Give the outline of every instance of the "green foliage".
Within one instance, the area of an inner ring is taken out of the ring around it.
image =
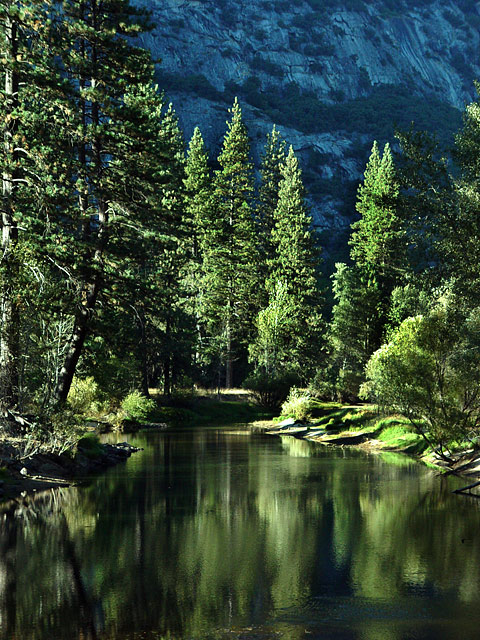
[[[281,411],[282,416],[290,417],[300,421],[305,421],[310,418],[312,410],[311,402],[312,400],[310,394],[304,390],[295,387],[291,388],[286,401],[282,404]]]
[[[203,247],[201,316],[204,323],[212,353],[226,367],[226,386],[231,387],[233,383],[233,362],[244,353],[253,331],[253,320],[259,301],[258,251],[251,202],[253,191],[253,168],[250,158],[250,149],[247,131],[242,119],[241,109],[236,99],[231,110],[232,118],[227,124],[228,128],[218,160],[220,167],[215,173],[214,182],[213,203],[204,225],[205,233]]]
[[[77,414],[81,414],[87,416],[91,416],[100,412],[104,408],[106,399],[92,375],[83,379],[75,377],[72,382],[68,397],[68,404],[72,411]]]
[[[289,126],[294,122],[299,129],[306,133],[318,133],[340,131],[352,134],[360,131],[374,138],[385,140],[392,138],[396,130],[407,130],[413,121],[419,129],[437,133],[443,149],[449,147],[461,122],[461,114],[459,110],[439,100],[433,96],[426,98],[414,95],[408,86],[387,85],[372,87],[368,75],[360,74],[360,88],[368,95],[334,104],[323,102],[313,92],[301,90],[295,83],[290,83],[280,88],[269,87],[267,92],[259,86],[253,87],[250,83],[243,85],[232,83],[226,86],[223,99],[227,100],[236,94],[253,106],[262,110],[270,120],[280,125]],[[317,70],[321,73],[324,68],[320,66]]]
[[[79,451],[85,455],[90,458],[95,458],[101,455],[103,451],[102,443],[101,445],[98,435],[93,433],[89,433],[80,438],[77,444],[77,451]]]
[[[371,354],[380,345],[382,328],[378,321],[381,304],[380,292],[376,283],[372,283],[368,287],[368,280],[355,265],[350,267],[344,264],[337,264],[337,269],[333,277],[333,291],[336,304],[333,309],[329,340],[331,349],[330,364],[333,371],[328,372],[327,379],[335,378],[333,393],[335,397],[343,401],[356,399],[359,387],[363,379],[363,369]]]
[[[143,421],[147,419],[155,407],[155,403],[153,399],[145,397],[138,391],[133,391],[124,398],[121,403],[121,409],[127,420],[132,421]]]
[[[275,282],[275,289],[271,292],[268,306],[260,311],[257,317],[257,336],[255,340],[250,346],[250,357],[266,374],[275,376],[292,365],[292,357],[290,346],[294,335],[298,328],[295,323],[295,313],[297,309],[288,293],[285,281]]]
[[[285,401],[290,391],[291,387],[299,383],[299,379],[297,375],[290,373],[265,373],[261,371],[256,371],[245,379],[243,383],[243,387],[251,392],[260,405],[269,409],[276,410],[280,408]]]
[[[271,309],[277,308],[280,295],[283,306],[288,308],[292,319],[283,318],[283,331],[288,330],[282,347],[284,358],[290,369],[294,370],[304,379],[308,379],[312,374],[321,356],[322,321],[321,308],[323,302],[320,290],[318,270],[319,266],[319,251],[312,226],[312,219],[306,207],[304,189],[299,165],[291,146],[281,171],[282,179],[279,185],[278,200],[274,215],[275,224],[271,235],[274,254],[269,264],[270,274],[267,283]],[[275,313],[271,313],[270,319],[275,318]]]
[[[382,156],[375,141],[366,169],[363,183],[359,186],[356,208],[361,217],[358,221],[352,224],[352,234],[350,239],[352,266],[337,263],[337,269],[333,277],[333,292],[336,303],[333,310],[330,331],[330,368],[338,371],[334,386],[338,398],[354,400],[358,396],[359,388],[363,380],[363,370],[370,355],[380,346],[387,329],[388,324],[399,310],[389,317],[392,291],[404,282],[408,266],[406,248],[406,232],[398,214],[399,204],[399,188],[390,148],[387,143]],[[332,379],[332,372],[327,378]]]
[[[36,454],[46,454],[53,453],[59,455],[66,453],[72,456],[75,452],[77,444],[84,434],[84,429],[77,416],[68,410],[62,410],[50,415],[46,415],[34,422],[28,424],[25,428],[16,456],[20,459],[25,459]]]
[[[390,147],[387,142],[382,156],[375,140],[366,169],[363,183],[359,186],[356,208],[361,217],[358,221],[352,224],[352,233],[350,241],[352,261],[373,279],[383,279],[382,286],[391,288],[406,263],[406,249],[405,231],[397,212],[398,206],[399,188]]]
[[[285,149],[286,145],[275,126],[268,135],[261,160],[260,171],[261,180],[258,191],[258,201],[255,213],[260,240],[261,261],[262,263],[261,276],[264,281],[269,275],[269,261],[273,260],[275,250],[272,235],[275,224],[275,212],[277,207],[279,195],[279,187],[282,180],[282,169],[285,159]]]
[[[439,446],[441,451],[448,450],[451,444],[467,439],[473,441],[478,435],[480,416],[480,404],[477,397],[480,380],[480,311],[476,309],[466,315],[459,310],[457,301],[447,299],[440,302],[428,315],[406,319],[392,335],[390,341],[375,353],[369,361],[366,371],[371,390],[380,404],[395,409],[407,417],[420,435]]]

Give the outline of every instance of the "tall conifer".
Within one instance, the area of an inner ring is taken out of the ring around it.
[[[227,388],[233,386],[233,362],[241,357],[246,357],[246,345],[252,334],[254,316],[258,307],[258,266],[256,236],[251,204],[253,192],[253,174],[247,130],[242,120],[241,109],[236,99],[231,110],[232,118],[227,124],[228,128],[218,160],[220,167],[215,173],[213,204],[210,224],[205,236],[203,266],[204,274],[204,285],[202,311],[212,342],[226,369],[225,383]]]
[[[61,76],[57,57],[58,49],[54,34],[56,7],[54,2],[32,0],[28,3],[0,1],[0,46],[2,54],[2,78],[0,93],[0,113],[2,124],[2,141],[0,159],[0,169],[2,173],[0,287],[0,407],[4,413],[17,406],[21,389],[19,376],[21,331],[30,289],[26,282],[27,262],[34,272],[45,278],[46,264],[38,271],[39,254],[45,254],[45,246],[49,244],[49,223],[59,204],[57,197],[64,187],[66,168],[69,164],[67,146],[59,135],[60,125],[70,121],[69,112],[65,108],[65,82]],[[36,256],[37,264],[31,265],[32,256]]]
[[[268,265],[273,258],[274,252],[274,246],[272,240],[272,234],[275,224],[275,212],[278,202],[280,183],[282,179],[282,169],[285,159],[285,142],[274,125],[271,132],[267,135],[267,139],[261,161],[260,172],[261,180],[258,195],[258,203],[256,209],[256,214],[260,243],[262,280],[266,280],[268,273]]]
[[[387,142],[382,155],[375,140],[366,168],[363,183],[359,186],[356,208],[361,217],[358,221],[352,224],[352,235],[350,240],[352,265],[338,264],[333,279],[333,289],[336,302],[331,325],[331,343],[338,370],[337,384],[339,392],[344,398],[355,397],[363,377],[363,369],[371,354],[380,346],[385,333],[392,291],[404,282],[406,270],[406,246],[404,229],[398,214],[399,188],[390,147]]]
[[[106,0],[100,3],[95,0],[71,0],[61,3],[64,19],[62,24],[65,47],[62,57],[65,75],[71,83],[70,107],[77,116],[78,126],[69,133],[76,152],[78,197],[76,210],[71,210],[72,224],[76,221],[83,231],[75,248],[75,280],[77,284],[77,298],[73,312],[74,325],[62,367],[59,374],[55,397],[58,403],[65,402],[95,311],[100,293],[105,284],[105,268],[116,209],[131,213],[130,224],[135,225],[135,213],[131,208],[131,180],[117,161],[122,151],[122,139],[135,135],[125,118],[124,99],[127,90],[151,82],[153,68],[148,54],[130,43],[128,37],[136,35],[146,27],[143,14],[133,8],[127,0]]]
[[[312,374],[320,354],[322,330],[321,310],[322,300],[319,284],[319,250],[315,237],[312,218],[307,209],[304,188],[297,159],[291,146],[281,171],[282,179],[279,186],[277,206],[274,213],[275,224],[271,235],[274,254],[270,262],[270,275],[267,281],[267,290],[272,304],[274,295],[283,290],[288,299],[288,304],[293,310],[287,339],[288,344],[282,348],[289,360],[289,366],[294,369],[305,379]]]

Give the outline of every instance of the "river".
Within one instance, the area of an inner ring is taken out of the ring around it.
[[[269,437],[242,427],[204,428],[110,436],[145,448],[122,464],[82,486],[45,493],[30,506],[0,520],[0,638],[11,640],[102,640],[249,639],[394,640],[477,640],[480,636],[480,500],[451,494],[459,480],[438,478],[434,471],[404,456],[328,448],[296,439]]]

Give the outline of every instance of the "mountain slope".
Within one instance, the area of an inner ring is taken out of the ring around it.
[[[174,103],[188,137],[199,124],[212,151],[216,152],[224,131],[227,109],[236,94],[241,100],[256,156],[260,153],[266,133],[274,121],[301,157],[316,223],[321,228],[344,228],[353,214],[352,200],[374,138],[382,142],[392,138],[395,125],[405,129],[413,119],[419,127],[438,131],[446,145],[461,122],[460,111],[474,95],[473,79],[480,76],[480,13],[479,4],[470,0],[445,1],[433,0],[271,0],[137,0],[152,12],[155,29],[141,40],[161,62],[158,67],[158,80]]]

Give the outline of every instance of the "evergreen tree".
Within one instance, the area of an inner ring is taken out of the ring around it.
[[[185,190],[185,219],[190,231],[191,253],[192,258],[195,263],[201,262],[203,246],[210,221],[210,211],[212,204],[212,182],[208,155],[200,129],[196,127],[190,141],[186,159],[184,184]]]
[[[2,56],[4,60],[2,104],[3,140],[2,169],[2,249],[0,343],[0,401],[2,411],[14,408],[18,402],[19,372],[18,374],[19,356],[20,309],[17,300],[19,263],[18,248],[19,239],[18,230],[18,219],[16,215],[16,194],[19,178],[19,154],[16,150],[19,124],[17,116],[21,99],[19,95],[20,73],[16,59],[26,51],[25,41],[21,44],[16,3],[11,6],[3,2],[0,6]],[[23,53],[19,52],[23,43]]]
[[[330,333],[331,358],[338,373],[336,384],[337,393],[343,398],[355,398],[364,375],[363,370],[370,356],[381,344],[384,338],[388,321],[391,296],[394,289],[404,283],[407,266],[405,231],[398,214],[399,198],[399,188],[389,144],[385,145],[384,154],[380,155],[377,142],[374,143],[366,169],[363,183],[359,186],[356,209],[362,218],[352,224],[352,235],[350,240],[352,265],[338,264],[333,279],[333,289],[336,302],[333,311]]]
[[[406,263],[405,240],[405,231],[398,214],[399,187],[390,147],[387,142],[381,157],[375,140],[366,169],[363,183],[359,186],[356,207],[361,217],[358,221],[352,224],[352,234],[349,243],[351,247],[351,258],[359,268],[372,277],[393,282],[398,281],[404,272]]]
[[[343,401],[354,400],[357,396],[359,388],[364,378],[364,368],[371,354],[378,348],[381,337],[379,319],[381,311],[381,294],[377,283],[369,280],[357,265],[349,265],[338,263],[332,278],[335,304],[333,310],[329,333],[329,364],[333,371],[331,376],[333,380],[332,396]]]
[[[74,277],[77,293],[74,312],[74,325],[58,380],[55,397],[57,403],[65,402],[96,308],[100,293],[105,286],[106,266],[116,211],[121,210],[133,227],[138,224],[136,219],[138,194],[132,199],[132,178],[124,169],[120,160],[124,146],[129,147],[128,139],[136,133],[125,118],[124,98],[127,90],[150,83],[154,71],[147,52],[131,45],[128,38],[139,33],[146,26],[143,14],[132,8],[127,0],[107,0],[101,4],[94,0],[75,0],[62,2],[64,49],[62,56],[65,77],[69,80],[71,88],[69,106],[76,116],[78,125],[69,132],[75,149],[77,205],[68,211],[70,219],[62,225],[80,228],[82,234],[74,233],[75,242],[68,258],[75,268]],[[136,193],[141,192],[144,186],[136,183]],[[67,212],[63,211],[62,215],[65,220]]]
[[[320,356],[322,337],[321,307],[323,303],[318,279],[319,253],[313,229],[313,221],[307,210],[301,172],[292,147],[291,146],[281,171],[282,179],[279,186],[277,205],[274,214],[275,223],[271,237],[275,253],[269,264],[270,276],[267,281],[267,289],[269,296],[269,305],[275,304],[275,297],[285,290],[289,306],[293,309],[292,313],[293,317],[290,330],[283,338],[288,342],[281,347],[285,358],[284,365],[296,370],[305,380],[312,374]]]
[[[160,347],[159,352],[163,377],[164,394],[169,395],[173,385],[181,370],[188,370],[188,362],[191,358],[192,340],[192,328],[186,316],[185,299],[187,295],[184,282],[190,246],[189,229],[184,218],[185,188],[185,147],[183,137],[178,124],[178,119],[171,103],[161,123],[159,135],[168,155],[168,161],[164,166],[164,174],[159,186],[157,195],[160,199],[163,219],[169,221],[170,232],[162,238],[155,248],[155,277],[158,299],[157,308],[151,313],[151,319],[157,330],[157,338]],[[182,350],[181,344],[187,351]]]
[[[272,238],[272,234],[275,224],[275,211],[277,207],[279,194],[279,188],[282,177],[281,170],[285,160],[285,148],[286,144],[274,125],[271,133],[267,135],[267,140],[261,161],[260,172],[261,179],[256,210],[257,225],[258,225],[261,254],[262,280],[266,280],[268,276],[268,267],[274,256],[274,246]]]
[[[20,370],[25,359],[21,353],[22,332],[39,310],[32,311],[31,304],[39,302],[35,295],[30,295],[38,282],[47,282],[49,265],[41,261],[50,243],[50,220],[56,216],[60,198],[64,196],[66,167],[70,165],[68,147],[59,131],[71,119],[65,107],[64,84],[56,55],[58,51],[54,30],[56,23],[55,3],[32,1],[28,3],[1,1],[0,2],[0,41],[2,53],[3,73],[0,94],[0,113],[2,121],[2,150],[0,161],[2,175],[0,287],[0,406],[3,413],[17,407],[21,393]]]
[[[201,315],[201,305],[204,275],[202,266],[206,240],[212,220],[212,208],[213,186],[208,155],[200,130],[196,127],[189,145],[185,167],[185,178],[184,182],[185,190],[185,225],[188,229],[187,240],[189,257],[184,284],[187,294],[187,308],[195,322],[196,328],[196,344],[195,365],[201,365],[205,359],[206,354],[205,343],[206,334]]]
[[[258,264],[255,228],[251,205],[253,189],[253,168],[250,160],[248,135],[242,119],[240,107],[236,99],[231,111],[232,115],[218,160],[220,168],[215,172],[213,202],[209,223],[206,227],[203,261],[204,278],[203,282],[202,317],[208,329],[212,349],[226,366],[226,388],[233,386],[233,363],[240,358],[246,358],[246,346],[252,335],[254,318],[258,307]]]

